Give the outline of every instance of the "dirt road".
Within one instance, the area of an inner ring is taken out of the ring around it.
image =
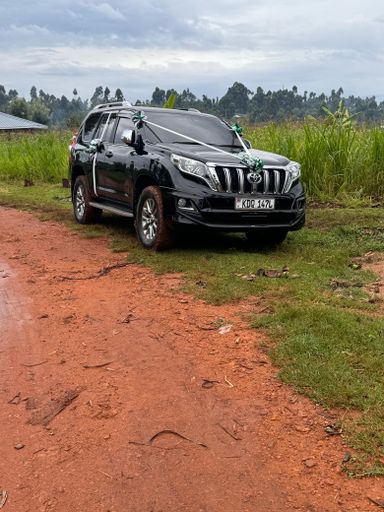
[[[382,498],[382,479],[348,480],[341,472],[342,460],[347,449],[339,436],[327,436],[323,428],[335,418],[279,382],[266,356],[259,347],[262,336],[248,328],[240,313],[260,308],[256,299],[246,304],[213,307],[179,292],[179,275],[156,277],[149,270],[133,265],[122,266],[125,255],[110,253],[106,239],[85,240],[56,222],[41,222],[28,213],[0,207],[0,416],[1,434],[0,457],[0,488],[9,494],[3,511],[113,512],[265,512],[297,511],[314,512],[366,511],[378,509],[366,497]]]

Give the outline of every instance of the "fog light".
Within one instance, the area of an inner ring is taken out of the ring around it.
[[[177,208],[179,208],[181,210],[195,211],[195,208],[192,201],[190,199],[180,198],[177,201]]]
[[[179,198],[177,203],[178,207],[183,208],[185,208],[187,205],[187,200],[183,198]]]

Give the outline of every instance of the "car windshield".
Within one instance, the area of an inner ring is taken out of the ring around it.
[[[151,125],[145,124],[145,137],[147,141],[154,143],[167,143],[192,144],[194,143],[181,135],[183,135],[213,146],[242,148],[236,135],[223,121],[218,118],[213,116],[195,115],[183,113],[146,112],[147,120],[168,129],[178,133],[179,135]]]

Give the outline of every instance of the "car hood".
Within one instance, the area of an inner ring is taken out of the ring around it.
[[[162,144],[157,146],[176,154],[205,162],[213,162],[219,165],[234,165],[239,164],[239,158],[233,155],[237,154],[239,155],[245,153],[235,153],[228,148],[228,153],[225,154],[217,151],[212,150],[203,146],[178,144]],[[254,149],[250,149],[251,155],[261,159],[265,166],[286,166],[290,161],[288,158],[274,153]]]

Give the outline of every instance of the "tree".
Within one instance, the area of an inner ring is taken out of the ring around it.
[[[168,89],[166,93],[165,101],[169,99],[170,96],[175,94],[178,95],[177,91],[176,90],[172,88],[173,89]]]
[[[101,86],[99,86],[95,88],[95,91],[91,98],[91,106],[92,108],[99,104],[103,102],[103,87]]]
[[[117,88],[115,92],[114,99],[116,101],[120,102],[124,101],[124,96],[122,90],[119,88]]]
[[[211,110],[213,105],[213,101],[206,95],[203,94],[202,99],[203,108],[205,111],[209,111]]]
[[[161,106],[165,103],[166,99],[165,95],[165,91],[161,89],[158,87],[157,86],[152,94],[151,104],[155,106]]]
[[[17,90],[13,89],[10,89],[8,93],[9,99],[11,100],[17,97],[18,97],[18,93]]]
[[[45,125],[49,124],[50,120],[50,112],[48,108],[41,99],[36,97],[31,103],[29,109],[29,116],[32,121]]]
[[[15,96],[11,101],[9,106],[9,110],[12,115],[26,119],[28,118],[28,106],[26,100],[22,97]]]
[[[225,117],[231,117],[236,113],[242,114],[246,114],[248,110],[250,99],[250,95],[253,94],[250,90],[241,83],[235,82],[232,86],[228,88],[227,92],[221,99],[219,103],[220,108]]]
[[[70,102],[69,101],[64,94],[60,99],[60,106],[64,111],[68,109],[69,107]]]
[[[189,89],[183,90],[183,91],[178,97],[177,106],[178,106],[182,108],[193,108],[195,104],[197,99],[195,95]]]
[[[65,118],[65,120],[64,124],[66,128],[71,129],[78,129],[78,128],[81,123],[84,116],[84,114],[74,113],[75,114],[71,114]]]
[[[167,100],[176,93],[175,108],[195,108],[201,111],[229,118],[236,114],[246,115],[249,122],[282,122],[290,120],[301,120],[308,116],[326,119],[326,111],[321,107],[325,106],[330,112],[337,112],[341,100],[352,116],[356,115],[356,122],[362,122],[384,124],[384,100],[380,103],[373,97],[364,98],[352,96],[345,98],[342,87],[333,89],[329,94],[305,91],[301,95],[296,87],[264,91],[259,85],[254,96],[243,83],[235,82],[221,98],[204,95],[200,98],[187,88],[180,93],[174,89],[164,90],[156,87],[150,99],[137,100],[136,105],[149,106],[149,105],[164,106]],[[12,113],[17,116],[31,119],[42,124],[51,124],[55,126],[79,125],[87,112],[96,105],[108,101],[123,101],[124,97],[121,89],[117,88],[113,98],[108,87],[97,86],[90,100],[82,100],[78,95],[77,89],[73,88],[73,97],[68,100],[64,95],[60,97],[44,92],[41,88],[38,93],[35,85],[30,88],[30,97],[28,101],[18,95],[17,90],[11,89],[7,92],[4,85],[0,85],[0,111]]]
[[[44,100],[48,97],[50,96],[48,95],[41,89],[39,91],[39,99],[40,97],[43,101]]]
[[[261,121],[265,121],[265,115],[264,113],[266,101],[266,96],[262,88],[258,86],[255,94],[251,100],[249,109],[250,111],[250,122]]]
[[[6,93],[5,87],[2,85],[0,85],[0,109],[5,109],[8,102],[8,96]]]

